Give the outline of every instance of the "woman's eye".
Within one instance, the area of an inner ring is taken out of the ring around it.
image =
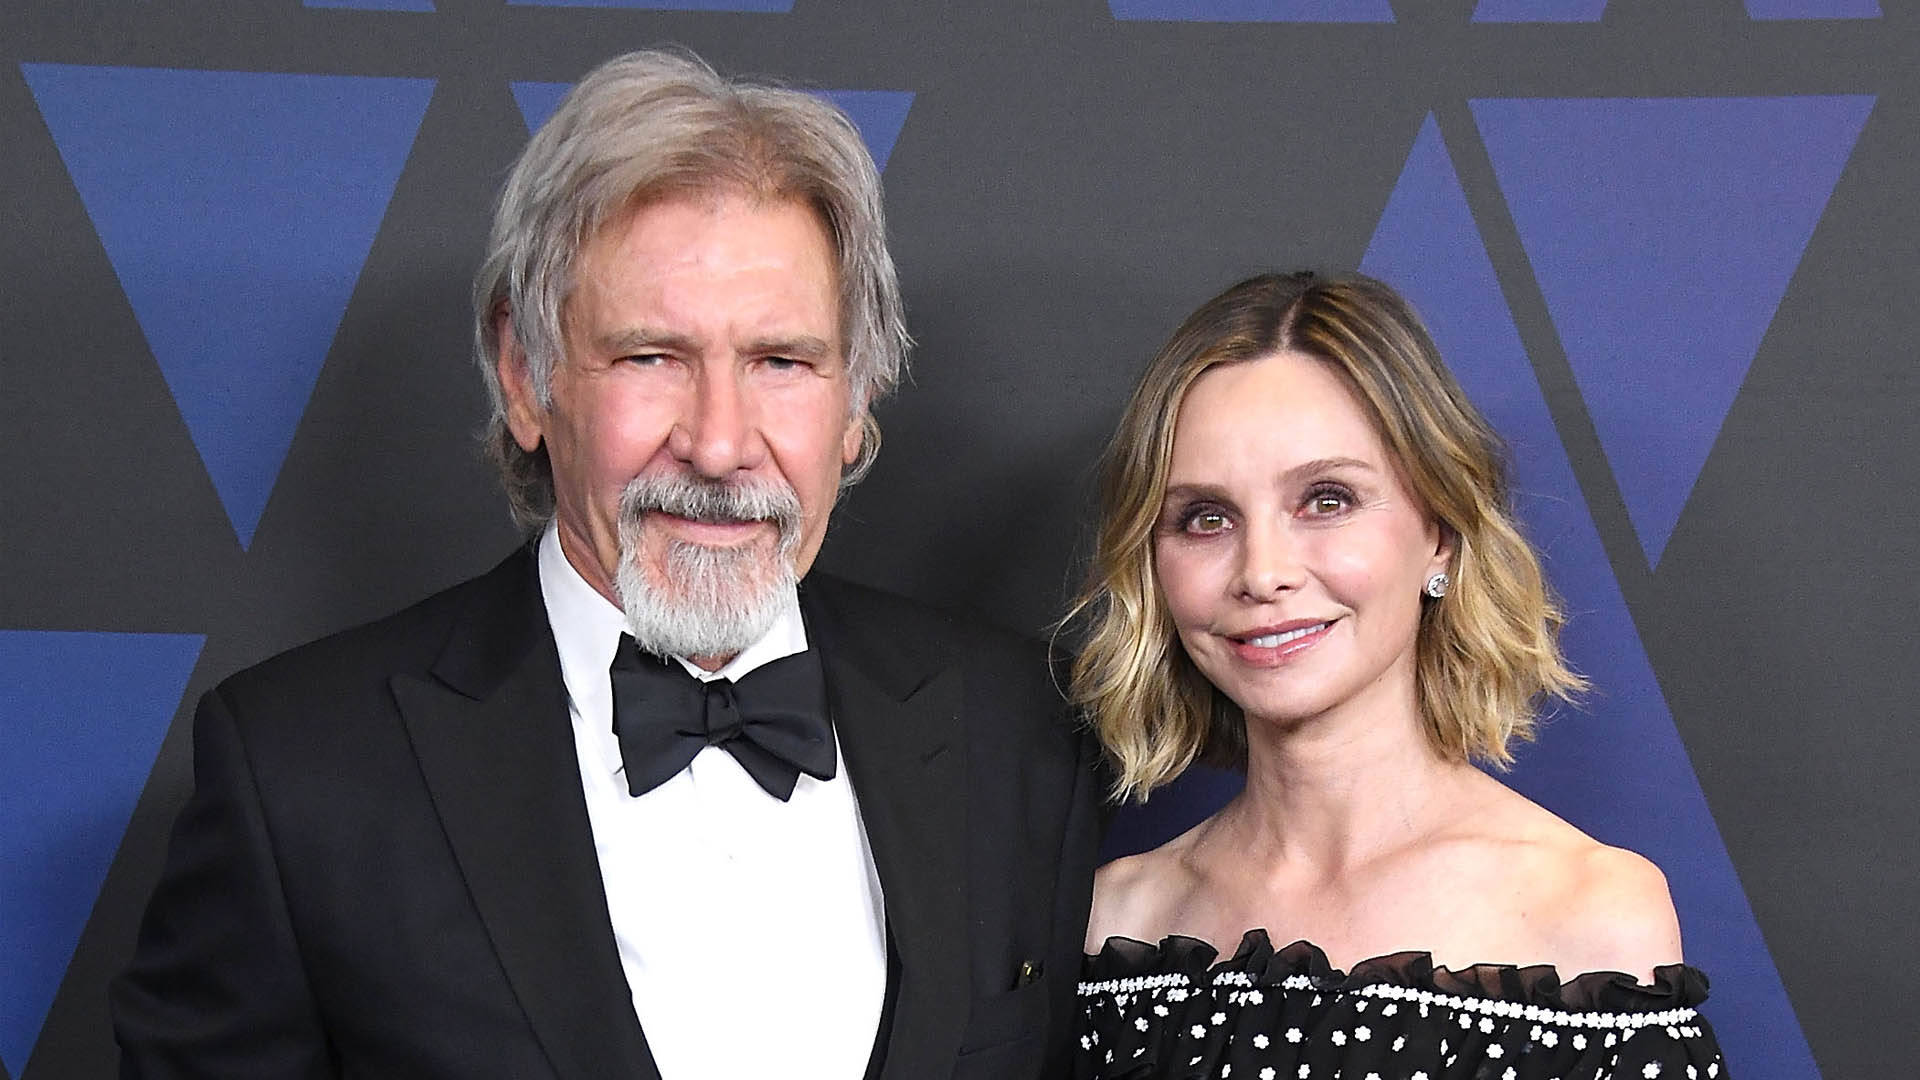
[[[1210,534],[1222,531],[1229,527],[1230,522],[1226,514],[1218,510],[1202,509],[1189,513],[1184,522],[1185,531],[1198,534]]]
[[[1325,516],[1339,513],[1349,507],[1352,503],[1351,495],[1343,490],[1332,488],[1322,488],[1309,493],[1306,502],[1306,510],[1310,515]]]

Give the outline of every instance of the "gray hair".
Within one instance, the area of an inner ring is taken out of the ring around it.
[[[507,428],[505,396],[496,365],[502,348],[497,316],[507,310],[540,404],[551,406],[551,375],[564,351],[563,319],[581,252],[612,219],[636,206],[677,195],[736,190],[758,197],[798,200],[818,212],[834,246],[853,412],[863,427],[859,459],[842,476],[843,489],[865,475],[877,453],[880,435],[869,406],[897,386],[909,347],[896,273],[887,248],[878,172],[855,126],[840,110],[816,96],[786,88],[724,78],[692,54],[645,50],[615,58],[586,75],[530,140],[508,177],[496,211],[485,260],[475,278],[476,357],[493,407],[484,435],[487,452],[500,474],[517,521],[543,524],[553,513],[553,481],[545,447],[523,451]]]

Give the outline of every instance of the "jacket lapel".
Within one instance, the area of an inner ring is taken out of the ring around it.
[[[614,939],[580,781],[558,656],[541,599],[534,559],[524,549],[487,576],[429,677],[396,675],[392,685],[429,791],[500,963],[550,1062],[564,1078],[659,1078],[633,1009]]]
[[[966,1018],[968,986],[966,904],[966,799],[961,709],[963,697],[960,674],[941,657],[921,652],[921,642],[899,640],[895,628],[859,618],[857,597],[810,585],[801,591],[810,635],[818,641],[827,676],[832,713],[883,891],[888,928],[899,966],[899,979],[881,1076],[890,1080],[942,1075],[952,1067]]]

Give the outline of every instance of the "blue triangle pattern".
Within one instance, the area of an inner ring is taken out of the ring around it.
[[[844,111],[851,118],[865,141],[878,169],[884,170],[903,129],[915,95],[909,91],[869,90],[822,90],[817,93]]]
[[[414,140],[433,87],[432,80],[25,64],[26,79],[243,547],[249,545]]]
[[[1583,23],[1600,21],[1607,5],[1607,0],[1479,0],[1472,17],[1473,22],[1538,22]]]
[[[23,1070],[205,640],[202,635],[22,631],[0,631],[0,767],[0,864],[7,868],[0,894],[0,1059],[16,1076]]]
[[[1746,8],[1750,19],[1765,20],[1867,19],[1880,17],[1882,13],[1877,0],[1746,0]]]
[[[829,101],[847,113],[859,131],[878,169],[884,170],[904,125],[915,95],[909,91],[863,90],[818,90],[816,95]],[[536,130],[551,117],[573,84],[563,82],[514,82],[510,88],[529,130]]]
[[[1510,443],[1519,513],[1572,617],[1562,642],[1571,660],[1596,688],[1587,705],[1549,719],[1538,742],[1522,749],[1509,784],[1598,839],[1644,853],[1665,870],[1683,927],[1687,956],[1712,976],[1714,993],[1705,1010],[1719,1031],[1733,1073],[1749,1080],[1810,1080],[1819,1074],[1615,579],[1435,122],[1430,116],[1423,125],[1365,256],[1363,268],[1400,289],[1415,305],[1469,396]]]
[[[1109,0],[1110,13],[1117,20],[1209,22],[1388,23],[1395,20],[1389,0]]]
[[[621,8],[650,10],[761,13],[784,13],[792,11],[793,0],[506,0],[510,6]]]
[[[1656,566],[1873,104],[1872,96],[1693,99],[1483,99],[1471,103],[1495,172],[1650,565]]]
[[[535,131],[552,116],[573,84],[566,82],[519,81],[511,84],[511,91],[529,132]]]

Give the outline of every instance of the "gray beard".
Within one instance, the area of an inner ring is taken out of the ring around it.
[[[735,655],[764,637],[789,601],[797,584],[791,557],[800,539],[801,509],[793,490],[780,482],[728,483],[707,481],[684,475],[656,474],[637,477],[622,494],[619,530],[619,564],[614,583],[630,631],[641,650],[663,657],[725,657]],[[642,532],[644,517],[650,510],[705,521],[769,521],[777,527],[778,541],[770,556],[764,547],[709,547],[682,541],[667,541],[663,575],[645,563]]]

